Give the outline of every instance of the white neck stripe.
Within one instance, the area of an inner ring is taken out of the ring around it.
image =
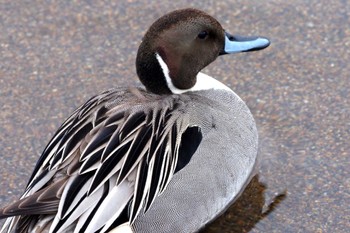
[[[155,54],[158,61],[161,67],[168,86],[168,87],[173,94],[180,94],[191,91],[196,91],[213,89],[217,89],[226,90],[232,92],[233,92],[230,88],[225,85],[217,80],[203,73],[199,72],[197,75],[197,79],[196,83],[192,88],[186,89],[180,89],[174,86],[169,74],[169,70],[167,65],[162,58],[157,52],[156,54]]]
[[[172,93],[177,94],[181,94],[183,90],[176,88],[172,82],[172,81],[169,74],[170,73],[167,65],[162,58],[157,52],[156,54],[156,58],[158,61],[160,65],[163,72],[165,79],[166,77],[166,82],[168,86]]]

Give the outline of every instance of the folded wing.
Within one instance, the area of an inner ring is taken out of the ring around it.
[[[147,98],[131,104],[127,101],[117,104],[112,104],[115,92],[107,92],[91,99],[77,110],[73,114],[60,128],[47,146],[39,160],[25,192],[21,199],[15,203],[0,210],[0,218],[15,216],[7,224],[8,230],[19,221],[28,222],[27,228],[33,227],[30,223],[31,215],[55,215],[50,227],[50,232],[63,232],[73,226],[74,232],[106,232],[113,226],[127,222],[132,223],[141,211],[147,211],[157,197],[165,190],[173,175],[187,164],[201,142],[202,136],[200,128],[190,124],[188,115],[180,109],[186,103],[176,100],[156,103],[147,101]],[[17,215],[27,215],[22,217]]]

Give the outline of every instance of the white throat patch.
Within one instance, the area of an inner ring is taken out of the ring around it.
[[[230,88],[225,85],[217,80],[203,73],[199,72],[197,75],[197,79],[196,83],[192,88],[186,89],[180,89],[174,86],[174,85],[169,75],[169,70],[167,65],[162,58],[158,53],[155,53],[156,57],[162,69],[164,75],[166,79],[166,82],[169,88],[173,94],[180,94],[191,91],[196,91],[214,89],[226,90],[232,92],[233,92]]]

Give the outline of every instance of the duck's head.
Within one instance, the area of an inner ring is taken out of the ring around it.
[[[182,10],[177,10],[163,16],[153,23],[145,35],[138,51],[136,62],[137,73],[141,81],[149,91],[158,94],[169,94],[173,93],[172,89],[185,90],[191,89],[197,83],[197,73],[216,59],[219,55],[258,50],[265,48],[270,45],[268,39],[260,37],[243,37],[233,36],[224,30],[218,21],[209,15],[201,11],[194,9],[184,9]]]

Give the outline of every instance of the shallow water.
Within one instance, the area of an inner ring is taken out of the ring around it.
[[[350,68],[350,40],[350,4],[346,1],[306,1],[296,0],[287,2],[280,0],[254,1],[204,1],[190,5],[214,15],[231,34],[263,35],[271,39],[272,44],[268,49],[258,52],[221,57],[204,71],[224,82],[238,93],[250,108],[256,120],[259,131],[261,164],[258,177],[255,177],[241,197],[225,214],[202,231],[205,232],[348,232],[350,220],[350,177],[349,173],[350,153]],[[153,20],[173,9],[188,7],[187,1],[171,1],[160,5],[151,1],[138,1],[86,3],[70,2],[44,4],[40,1],[15,1],[0,2],[0,172],[0,206],[18,198],[23,190],[37,158],[56,129],[70,113],[90,96],[113,86],[137,85],[134,62],[138,45],[144,32]]]

